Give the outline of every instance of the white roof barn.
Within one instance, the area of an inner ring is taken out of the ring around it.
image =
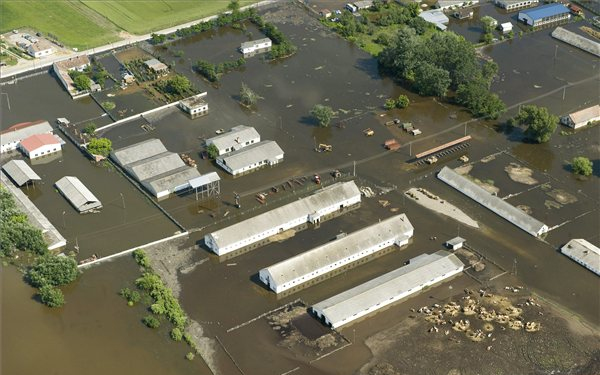
[[[407,265],[385,274],[325,300],[312,306],[311,311],[326,324],[332,327],[337,328],[378,310],[401,299],[416,293],[427,287],[440,282],[462,272],[464,265],[456,256],[445,251],[439,251],[433,254],[423,254],[411,259]]]
[[[2,166],[2,170],[4,170],[18,186],[22,186],[30,181],[40,181],[41,179],[25,161],[21,160],[12,160]]]
[[[600,248],[597,247],[584,239],[573,239],[561,248],[561,252],[578,263],[600,276]]]
[[[118,164],[127,165],[143,159],[145,159],[168,151],[162,142],[158,139],[151,139],[144,141],[128,146],[113,151],[111,156]]]
[[[332,241],[263,269],[259,271],[259,279],[278,294],[291,289],[298,290],[299,286],[351,263],[355,262],[379,251],[394,245],[401,246],[408,243],[409,238],[413,236],[414,228],[404,213],[387,219],[354,232],[336,240]]]
[[[447,28],[447,24],[449,23],[449,19],[444,12],[440,9],[435,9],[421,12],[418,16],[422,18],[426,21],[433,24],[440,30],[445,31]]]
[[[33,135],[39,134],[52,133],[54,128],[46,121],[40,120],[33,122],[28,122],[16,124],[4,130],[0,131],[0,142],[1,144],[0,153],[2,153],[17,149],[19,142]]]
[[[231,253],[236,253],[255,248],[266,239],[274,235],[307,223],[317,223],[327,215],[342,211],[361,202],[361,194],[354,181],[337,183],[318,190],[314,194],[227,227],[205,235],[205,242],[208,247],[219,256]]]
[[[94,210],[98,210],[102,208],[101,202],[91,192],[77,177],[69,176],[65,176],[56,182],[55,185],[64,197],[81,213],[85,213]]]
[[[561,118],[561,121],[564,125],[569,126],[575,129],[585,126],[594,122],[600,121],[600,105],[594,105],[594,106],[575,112]]]
[[[220,155],[237,150],[252,144],[260,142],[260,136],[255,128],[243,125],[239,125],[232,128],[230,131],[206,140],[206,146],[213,145],[218,149]]]
[[[485,207],[532,235],[537,237],[547,232],[549,229],[545,224],[529,215],[500,198],[491,194],[474,182],[459,174],[450,168],[445,167],[437,174],[438,178],[465,195]]]
[[[243,148],[220,156],[216,158],[216,163],[229,173],[235,176],[255,169],[267,165],[274,165],[282,161],[284,156],[284,152],[275,141],[263,141],[261,142],[252,144]]]

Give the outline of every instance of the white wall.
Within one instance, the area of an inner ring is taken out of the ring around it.
[[[53,153],[57,152],[61,150],[61,146],[60,142],[55,144],[48,145],[44,145],[32,151],[31,154],[26,150],[23,148],[24,153],[31,159],[32,159]]]

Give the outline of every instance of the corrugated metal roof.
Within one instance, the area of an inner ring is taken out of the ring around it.
[[[394,297],[405,293],[426,283],[432,279],[440,277],[465,266],[456,256],[445,251],[439,251],[433,254],[423,254],[411,259],[409,264],[371,280],[316,304],[312,308],[323,313],[335,326],[340,326],[343,321],[352,321],[354,315],[373,307]]]
[[[307,277],[306,281],[310,280],[310,274],[315,271],[357,254],[366,249],[386,241],[395,240],[401,237],[407,237],[414,229],[405,214],[400,214],[354,232],[344,237],[330,242],[280,262],[266,268],[272,279],[276,285],[282,285],[302,277]]]
[[[579,262],[582,263],[596,274],[600,275],[600,248],[597,247],[584,239],[573,239],[560,249],[562,253]]]
[[[19,187],[30,181],[37,181],[42,180],[25,161],[21,160],[12,160],[2,166],[2,169],[16,182]]]
[[[225,154],[216,158],[220,160],[232,170],[237,171],[256,163],[266,160],[275,162],[279,156],[283,157],[284,153],[277,143],[269,140],[270,141],[264,141],[247,146],[239,150]]]
[[[467,178],[459,174],[450,168],[444,167],[438,174],[438,178],[480,204],[494,212],[515,225],[536,237],[548,231],[548,227],[543,223],[503,200],[498,197],[491,194],[481,187]]]
[[[0,141],[2,145],[8,144],[13,142],[22,140],[32,135],[38,134],[49,133],[53,132],[52,126],[46,121],[41,121],[39,122],[28,123],[22,124],[18,124],[1,132],[0,133]]]
[[[585,124],[590,121],[596,120],[600,118],[600,105],[596,105],[573,113],[569,115],[572,121],[576,124]]]
[[[261,38],[263,39],[252,40],[254,41],[249,41],[241,43],[241,49],[251,48],[252,47],[256,45],[264,43],[270,42],[272,41],[268,38]]]
[[[243,125],[239,125],[234,127],[228,132],[206,140],[207,145],[213,144],[222,152],[227,149],[239,149],[245,146],[245,143],[254,140],[259,143],[260,139],[260,135],[255,129],[255,128]]]
[[[223,248],[245,239],[249,239],[270,229],[281,225],[303,216],[309,217],[308,215],[315,212],[324,207],[328,207],[356,196],[360,197],[360,192],[354,181],[337,183],[319,190],[309,196],[240,222],[214,232],[210,233],[218,247]]]
[[[141,182],[149,191],[156,195],[167,191],[172,192],[177,188],[182,186],[189,185],[189,181],[201,176],[197,169],[186,165],[184,165],[177,169],[155,176],[150,179],[145,180]]]
[[[570,13],[570,11],[567,7],[562,4],[556,3],[548,4],[537,7],[532,9],[524,10],[519,13],[519,19],[522,19],[521,14],[525,14],[529,16],[533,21],[537,20],[562,14],[566,13]]]
[[[154,177],[185,166],[185,164],[179,155],[168,151],[157,155],[131,163],[126,166],[131,175],[140,181],[150,179]]]
[[[156,139],[150,139],[145,141],[141,142],[116,150],[111,153],[112,158],[120,165],[125,166],[134,162],[154,156],[168,151],[160,140]]]
[[[209,173],[196,178],[189,181],[190,187],[195,189],[195,188],[199,187],[215,182],[220,181],[220,179],[219,175],[215,172],[211,172]]]
[[[442,10],[437,9],[433,9],[435,10],[424,11],[419,14],[419,17],[423,18],[426,21],[437,25],[441,25],[445,26],[448,22],[449,24],[449,19]]]
[[[102,207],[101,203],[81,181],[77,177],[69,176],[65,176],[56,182],[55,185],[59,190],[70,202],[78,211],[83,212],[93,209],[98,209]]]

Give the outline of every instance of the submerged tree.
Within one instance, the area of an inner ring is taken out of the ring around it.
[[[112,143],[109,139],[105,138],[92,138],[88,144],[87,148],[90,153],[94,155],[100,155],[106,157],[109,155],[112,150]]]
[[[328,106],[320,105],[322,104],[318,104],[313,107],[310,113],[318,122],[321,127],[328,127],[334,113],[332,108]]]
[[[240,100],[242,104],[249,107],[252,106],[256,105],[257,101],[263,98],[256,93],[251,89],[243,82],[242,83],[240,91]]]
[[[521,125],[526,125],[525,135],[530,139],[537,143],[543,143],[548,142],[556,129],[559,121],[558,117],[548,112],[547,108],[533,105],[527,105],[522,107],[518,115],[513,118],[511,122]]]
[[[588,158],[584,157],[576,157],[572,160],[571,164],[573,172],[576,174],[584,176],[590,176],[593,172],[593,164]]]

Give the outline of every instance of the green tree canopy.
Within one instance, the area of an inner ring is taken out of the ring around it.
[[[216,159],[219,155],[219,150],[216,145],[215,145],[211,143],[207,148],[207,152],[210,159]]]
[[[466,83],[459,85],[456,95],[456,99],[458,103],[466,107],[477,117],[486,117],[492,119],[497,119],[506,109],[505,105],[496,94],[491,93],[488,89],[488,84],[482,79],[477,79]]]
[[[188,78],[182,75],[178,74],[169,80],[166,87],[169,92],[179,95],[181,95],[191,90],[191,84]]]
[[[88,75],[82,74],[78,74],[73,80],[73,86],[79,91],[83,91],[90,90],[91,86],[91,82],[89,77],[86,76]]]
[[[590,176],[593,172],[593,164],[588,158],[584,157],[575,157],[572,161],[571,163],[572,169],[575,174],[586,176]]]
[[[30,284],[36,287],[49,286],[59,286],[67,284],[73,281],[78,277],[79,273],[76,262],[72,258],[64,256],[57,256],[49,254],[44,256],[37,258],[33,266],[28,269],[26,277]]]
[[[241,103],[247,106],[252,106],[256,105],[257,101],[262,98],[251,89],[243,82],[242,83],[240,91],[240,99]]]
[[[56,307],[60,307],[64,305],[65,301],[64,296],[61,290],[49,285],[43,285],[39,290],[39,296],[42,303],[52,308]]]
[[[548,142],[556,129],[559,121],[558,117],[549,113],[547,108],[533,105],[527,105],[522,107],[518,115],[513,118],[512,122],[520,125],[527,126],[525,133],[526,137],[537,143],[543,143]]]
[[[106,157],[109,155],[112,149],[112,143],[109,139],[105,138],[92,138],[88,144],[87,148],[90,153],[94,155],[100,155]]]
[[[433,96],[444,97],[450,85],[451,81],[449,73],[445,70],[430,63],[425,62],[418,65],[415,70],[415,87],[420,95],[429,95]]]
[[[317,121],[321,127],[328,127],[332,118],[334,113],[332,108],[328,106],[320,105],[322,104],[318,104],[313,107],[310,113]]]

